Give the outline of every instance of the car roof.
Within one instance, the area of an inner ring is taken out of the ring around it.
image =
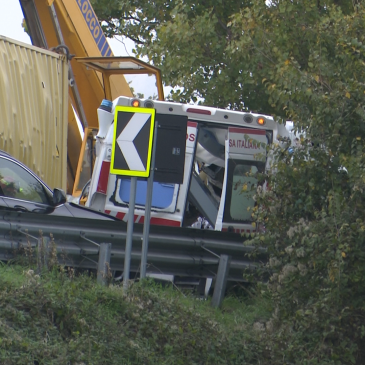
[[[34,172],[30,169],[23,163],[7,152],[2,150],[0,150],[0,156],[5,157],[16,162],[21,165],[26,169],[33,173],[34,175]]]
[[[0,155],[5,155],[5,156],[13,158],[10,154],[5,151],[4,151],[0,149]]]

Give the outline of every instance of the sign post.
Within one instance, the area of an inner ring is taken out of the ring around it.
[[[151,208],[152,204],[153,187],[153,183],[155,164],[155,157],[156,153],[157,139],[158,123],[155,124],[154,139],[152,153],[151,170],[150,175],[148,179],[147,186],[146,202],[145,207],[145,214],[143,231],[141,261],[140,274],[140,278],[146,278],[146,271],[148,248],[148,241],[150,225]]]
[[[116,106],[114,118],[114,136],[113,140],[110,170],[111,174],[131,176],[130,193],[125,254],[123,281],[123,289],[128,289],[128,285],[130,268],[133,234],[134,214],[137,186],[137,177],[149,177],[150,173],[155,117],[155,109],[147,108],[140,108],[120,106]]]
[[[127,291],[129,283],[130,265],[133,235],[134,216],[134,212],[136,195],[137,180],[136,176],[131,178],[130,192],[130,196],[128,216],[127,229],[127,233],[125,251],[124,265],[123,282],[123,289]]]
[[[145,206],[145,211],[142,248],[140,278],[145,278],[148,252],[148,245],[153,195],[153,183],[179,184],[183,184],[185,158],[187,123],[187,116],[175,115],[157,114],[156,116],[151,163],[151,172],[147,184],[147,190]],[[159,142],[157,145],[157,139]]]

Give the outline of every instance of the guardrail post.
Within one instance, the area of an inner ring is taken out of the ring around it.
[[[110,267],[111,247],[111,243],[101,243],[99,249],[99,258],[98,262],[97,279],[97,283],[102,285],[106,285],[108,278],[108,274],[110,271]]]
[[[38,273],[42,273],[41,272],[44,268],[48,269],[49,249],[50,238],[48,237],[42,237],[38,239],[38,243],[37,262],[37,267]]]
[[[231,257],[227,255],[220,255],[218,270],[212,299],[211,304],[212,306],[217,308],[220,307],[224,297],[227,283],[228,276],[230,265]]]

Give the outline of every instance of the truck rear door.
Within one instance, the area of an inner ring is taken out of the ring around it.
[[[218,230],[225,230],[232,226],[235,231],[250,231],[252,228],[252,209],[255,205],[254,195],[256,194],[258,180],[257,179],[257,174],[265,171],[266,159],[266,148],[268,141],[265,130],[261,130],[245,128],[229,127],[227,139],[225,143],[225,173],[222,192],[215,229]]]

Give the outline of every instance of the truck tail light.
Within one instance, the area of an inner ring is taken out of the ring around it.
[[[140,105],[140,101],[138,99],[134,99],[131,101],[131,105],[134,107],[139,107]]]
[[[194,108],[188,108],[186,111],[189,113],[194,113],[207,115],[211,115],[211,111],[210,110]]]
[[[257,120],[257,124],[261,125],[261,126],[265,125],[265,119],[263,117],[259,117]]]

